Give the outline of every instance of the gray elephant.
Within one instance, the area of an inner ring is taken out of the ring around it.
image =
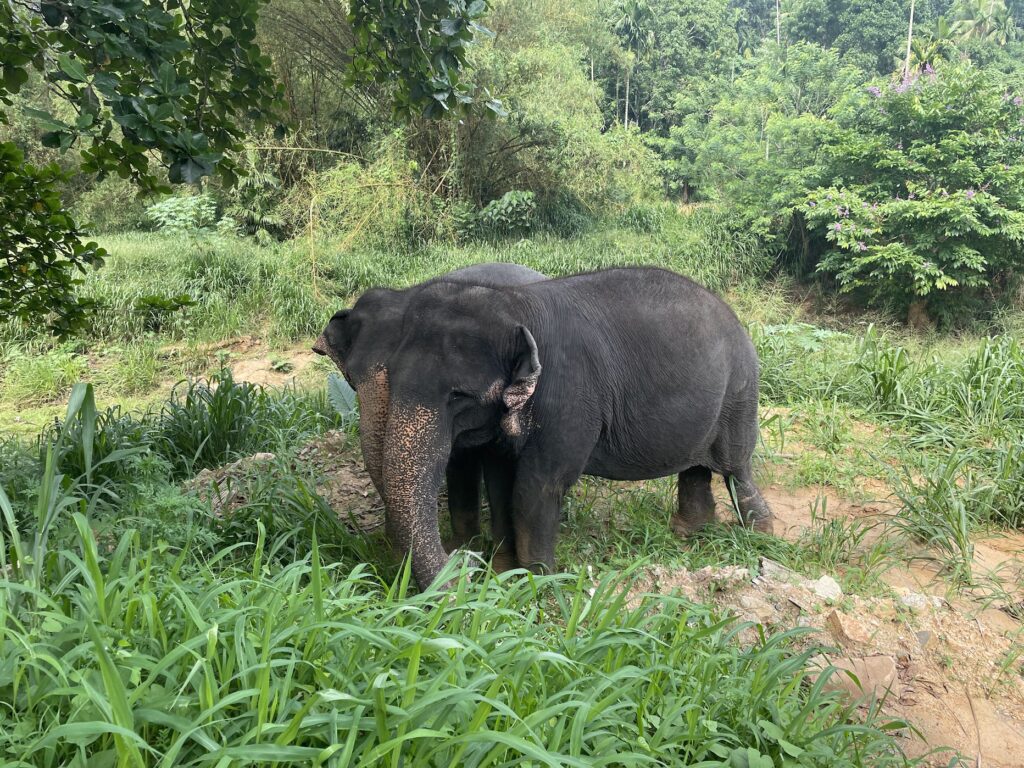
[[[367,458],[384,480],[388,534],[399,551],[410,552],[414,576],[422,589],[430,584],[448,559],[437,529],[437,495],[452,454],[483,448],[504,460],[487,480],[499,556],[534,570],[552,569],[563,496],[583,473],[624,481],[679,474],[679,507],[671,522],[676,533],[691,534],[713,518],[712,472],[732,480],[742,520],[760,530],[771,532],[773,515],[753,481],[751,459],[758,436],[759,363],[751,341],[731,309],[714,294],[686,278],[658,268],[622,268],[513,286],[479,286],[443,280],[416,289],[405,303],[400,339],[390,346],[371,429],[382,437],[383,452]],[[334,317],[325,335],[329,347],[353,334],[354,312]]]
[[[360,406],[360,442],[366,468],[376,489],[386,504],[388,497],[383,475],[384,442],[390,405],[388,361],[402,339],[405,310],[414,296],[425,287],[438,282],[449,282],[485,286],[506,286],[521,285],[546,279],[545,275],[523,266],[501,263],[486,263],[460,269],[405,290],[373,289],[363,294],[353,307],[336,313],[313,347],[313,352],[328,356],[338,367],[357,394]],[[495,479],[504,475],[501,465],[507,461],[484,445],[465,451],[456,449],[451,452],[446,471],[449,509],[453,534],[450,546],[455,547],[466,544],[480,533],[480,495],[481,475],[490,496],[495,488]]]

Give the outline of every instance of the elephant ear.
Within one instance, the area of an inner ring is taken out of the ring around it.
[[[503,390],[502,399],[510,415],[518,415],[534,392],[542,369],[539,359],[537,345],[531,332],[523,325],[516,327],[511,380]]]

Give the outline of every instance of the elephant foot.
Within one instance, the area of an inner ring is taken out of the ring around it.
[[[494,553],[492,560],[492,567],[495,572],[500,573],[518,568],[519,566],[514,553],[501,551]]]
[[[713,515],[697,517],[693,516],[685,516],[677,513],[672,515],[670,522],[671,529],[675,535],[681,538],[689,538],[695,535],[705,528],[713,519]]]

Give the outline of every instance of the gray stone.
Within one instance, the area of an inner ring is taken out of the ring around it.
[[[829,600],[836,600],[842,597],[843,592],[839,584],[831,576],[825,575],[814,581],[809,581],[805,584],[806,588],[822,599]]]
[[[944,601],[940,597],[913,592],[906,592],[899,597],[899,601],[902,606],[913,611],[922,611],[929,607],[934,608],[938,608],[942,607]]]

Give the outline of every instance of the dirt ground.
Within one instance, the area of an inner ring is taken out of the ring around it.
[[[858,701],[878,696],[885,714],[911,724],[899,734],[908,755],[923,756],[942,746],[961,752],[968,765],[989,768],[1022,768],[1024,764],[1024,679],[1020,674],[1022,630],[1019,593],[995,601],[969,596],[950,597],[938,569],[909,560],[883,574],[892,592],[883,596],[845,595],[828,575],[814,581],[770,561],[763,561],[757,578],[741,567],[706,568],[693,572],[656,566],[647,569],[636,590],[666,593],[675,591],[779,632],[803,625],[820,631],[807,636],[806,645],[831,646],[836,650],[821,662],[852,668],[860,686],[840,673],[830,680]],[[361,464],[358,452],[342,434],[330,433],[303,447],[297,458],[317,471],[319,493],[357,528],[370,533],[383,525],[383,506]],[[776,534],[794,541],[812,524],[812,510],[825,498],[826,516],[881,520],[897,511],[882,486],[870,489],[876,500],[854,504],[826,487],[788,489],[773,485],[763,490],[777,517]],[[976,572],[1024,568],[1024,535],[985,538],[976,542]],[[201,487],[240,470],[247,460],[196,479]],[[930,755],[927,764],[947,766],[952,753],[948,750]],[[716,490],[723,519],[728,518],[724,486]],[[874,529],[865,546],[875,537],[887,535],[884,524]],[[232,498],[219,498],[216,503],[230,508]]]

